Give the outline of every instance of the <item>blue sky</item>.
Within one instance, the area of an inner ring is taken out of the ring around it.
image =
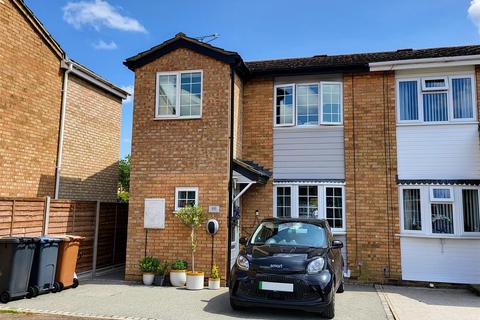
[[[404,48],[421,48],[479,43],[480,9],[480,0],[407,0],[397,1],[375,0],[311,1],[257,0],[227,1],[191,0],[173,1],[135,0],[26,0],[26,2],[71,58],[85,65],[100,75],[119,86],[129,88],[133,87],[134,74],[121,64],[124,59],[149,48],[170,38],[180,31],[194,37],[216,33],[221,35],[212,44],[228,50],[237,51],[246,61],[276,58],[389,50]],[[120,157],[124,156],[130,152],[133,104],[131,100],[123,104],[121,143]]]

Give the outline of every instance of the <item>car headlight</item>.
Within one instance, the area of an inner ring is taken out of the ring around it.
[[[243,255],[239,255],[237,258],[236,262],[238,267],[242,270],[247,271],[249,270],[249,263],[248,259],[244,256]]]
[[[312,274],[317,273],[323,270],[325,263],[325,262],[324,258],[320,257],[318,257],[309,263],[307,267],[307,272],[308,274]]]

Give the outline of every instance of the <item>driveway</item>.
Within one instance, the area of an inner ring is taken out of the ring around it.
[[[88,316],[123,319],[153,319],[168,320],[191,319],[300,319],[319,319],[318,315],[297,311],[283,311],[263,309],[257,309],[249,311],[235,312],[229,306],[228,292],[226,288],[215,291],[206,290],[194,291],[169,287],[148,287],[140,285],[127,283],[86,283],[75,289],[70,289],[59,293],[42,295],[30,300],[26,299],[14,301],[0,307],[33,312],[45,312],[83,317]],[[335,319],[376,320],[383,320],[387,319],[385,311],[379,296],[373,286],[350,285],[346,287],[345,293],[337,295],[336,315]]]

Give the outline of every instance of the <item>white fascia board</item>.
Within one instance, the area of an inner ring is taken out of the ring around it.
[[[413,69],[428,68],[449,67],[460,66],[475,65],[480,64],[480,55],[472,55],[470,56],[442,57],[435,58],[415,59],[401,60],[378,62],[369,63],[370,71],[381,71],[400,70]]]

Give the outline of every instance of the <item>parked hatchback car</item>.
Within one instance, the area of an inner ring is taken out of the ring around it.
[[[233,309],[240,309],[244,307],[255,306],[296,309],[308,311],[319,312],[322,317],[330,319],[335,316],[335,293],[344,292],[343,259],[340,251],[343,246],[342,242],[334,239],[328,223],[324,220],[290,219],[270,218],[262,221],[258,226],[250,238],[242,238],[240,242],[245,246],[239,254],[232,269],[230,287],[230,303]]]

